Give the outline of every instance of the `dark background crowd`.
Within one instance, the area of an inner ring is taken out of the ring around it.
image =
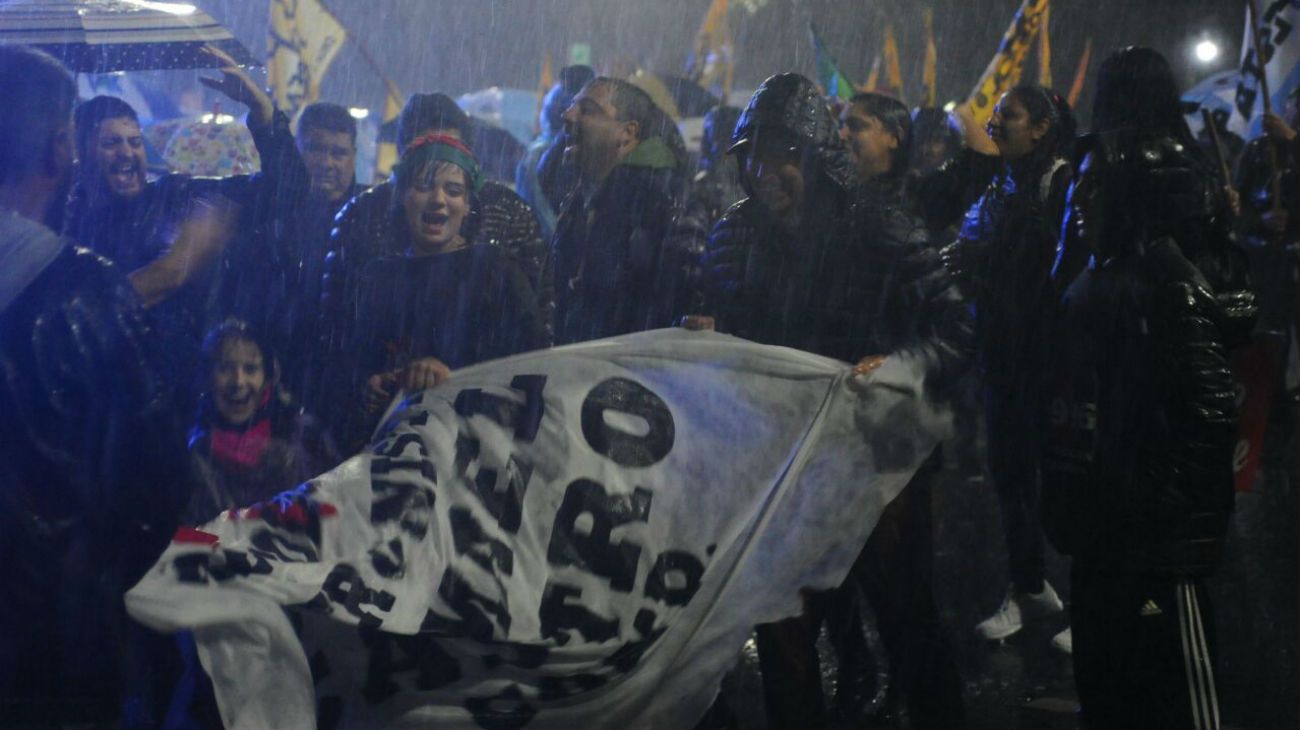
[[[368,188],[356,182],[357,122],[343,105],[310,104],[293,123],[246,72],[229,62],[207,85],[250,110],[246,122],[262,162],[259,173],[229,177],[150,176],[138,112],[114,96],[77,100],[72,78],[50,58],[12,46],[0,53],[0,228],[0,562],[6,566],[0,621],[0,724],[34,727],[118,722],[129,727],[220,725],[187,637],[159,637],[125,618],[120,597],[157,555],[177,524],[199,525],[228,510],[272,498],[362,449],[394,396],[438,385],[458,368],[519,353],[681,324],[836,357],[866,378],[888,358],[903,358],[925,373],[927,395],[957,412],[958,435],[936,452],[887,511],[841,589],[806,597],[804,615],[755,630],[768,727],[886,726],[959,727],[973,723],[963,660],[936,599],[936,554],[944,553],[935,492],[956,478],[995,494],[1008,580],[983,587],[989,610],[972,629],[980,641],[999,642],[1052,619],[1045,643],[1071,658],[1084,727],[1218,727],[1221,707],[1215,660],[1221,644],[1207,580],[1222,563],[1234,516],[1233,466],[1240,416],[1230,365],[1257,347],[1273,354],[1265,458],[1294,472],[1297,393],[1283,379],[1297,317],[1297,104],[1278,110],[1236,158],[1188,129],[1174,71],[1152,48],[1124,48],[1100,64],[1086,125],[1055,90],[1025,83],[1005,93],[985,126],[966,108],[913,110],[886,93],[830,101],[812,80],[787,72],[766,78],[745,107],[710,110],[699,149],[689,149],[675,123],[639,86],[580,65],[563,68],[540,108],[540,137],[519,162],[514,185],[493,178],[475,153],[471,120],[446,93],[411,94],[396,123],[399,159],[390,177]],[[744,714],[724,693],[702,726],[735,727]],[[1294,678],[1294,653],[1278,664]]]

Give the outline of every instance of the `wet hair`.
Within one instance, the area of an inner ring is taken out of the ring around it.
[[[397,137],[398,148],[404,150],[418,135],[433,129],[456,129],[466,144],[472,143],[472,129],[468,115],[460,108],[452,98],[442,93],[414,94],[409,97],[398,119]]]
[[[83,160],[88,159],[94,146],[94,139],[100,124],[109,119],[127,118],[139,125],[139,116],[131,105],[119,98],[105,95],[100,95],[78,105],[74,113],[76,146],[79,158]]]
[[[598,76],[587,84],[588,88],[597,85],[603,85],[611,88],[611,103],[615,111],[615,118],[622,122],[635,121],[638,126],[637,140],[642,141],[657,137],[663,141],[675,158],[677,167],[681,169],[687,158],[685,143],[675,122],[669,115],[656,105],[647,92],[630,82],[612,77]]]
[[[76,96],[76,86],[67,70],[56,60],[44,52],[20,46],[0,46],[0,98],[5,99],[0,115],[0,183],[7,183],[25,178],[44,164],[56,136],[67,128]]]
[[[1073,149],[1077,128],[1073,113],[1067,101],[1061,96],[1042,86],[1031,84],[1021,84],[1007,92],[1007,97],[1020,103],[1026,110],[1030,124],[1035,125],[1045,120],[1049,121],[1048,131],[1031,154],[1037,159],[1046,160],[1061,158],[1069,160],[1073,155]]]
[[[236,318],[227,318],[207,332],[204,338],[201,351],[206,365],[209,369],[214,365],[228,342],[235,341],[249,342],[257,347],[262,355],[264,368],[269,378],[277,362],[276,354],[267,339],[247,322]]]
[[[890,175],[902,174],[908,167],[912,135],[912,121],[910,111],[901,101],[889,96],[871,92],[858,93],[850,99],[850,104],[861,109],[868,115],[877,119],[886,130],[897,138],[899,144],[891,153],[891,162]]]
[[[356,121],[345,107],[337,104],[326,102],[318,102],[306,106],[302,111],[298,120],[298,135],[303,137],[309,130],[318,129],[326,132],[347,134],[355,147],[357,131]]]
[[[636,122],[638,126],[638,140],[645,140],[653,136],[662,113],[647,92],[628,81],[611,77],[599,76],[588,83],[587,88],[599,85],[608,87],[611,91],[611,103],[615,111],[615,118],[622,122]]]
[[[1093,106],[1091,131],[1105,133],[1128,127],[1142,130],[1147,133],[1171,137],[1190,147],[1195,143],[1182,112],[1177,82],[1167,61],[1161,54],[1151,48],[1130,46],[1113,53],[1100,66]]]

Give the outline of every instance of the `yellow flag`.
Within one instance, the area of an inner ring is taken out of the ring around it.
[[[933,31],[933,10],[927,7],[923,12],[923,21],[926,34],[926,44],[923,69],[924,107],[933,109],[937,104],[937,51]]]
[[[974,123],[983,126],[991,116],[993,108],[1002,95],[1012,86],[1022,68],[1029,49],[1040,27],[1049,0],[1024,0],[1006,33],[997,52],[973,89],[967,102],[974,113]]]
[[[293,116],[303,107],[319,99],[321,80],[347,38],[347,32],[335,17],[316,0],[272,0],[270,4],[270,21],[268,29],[268,60],[266,66],[273,99],[278,108]]]
[[[1074,79],[1067,98],[1068,104],[1072,107],[1076,106],[1082,93],[1090,61],[1092,46],[1092,39],[1089,37],[1086,41],[1084,50],[1079,61]]]
[[[379,143],[377,151],[375,174],[375,180],[377,181],[388,177],[399,156],[395,140]],[[386,85],[386,93],[383,118],[385,125],[392,123],[399,117],[404,104],[401,93],[396,85],[390,79],[385,79]]]
[[[901,69],[898,48],[892,24],[886,24],[884,35],[883,55],[886,68],[887,90],[900,101],[904,101],[904,94]]]
[[[1050,40],[1049,36],[1050,18],[1050,0],[1049,4],[1044,8],[1039,36],[1039,47],[1038,51],[1039,61],[1039,76],[1038,81],[1039,85],[1050,89],[1052,85]]]
[[[730,92],[731,80],[734,73],[734,43],[727,20],[728,0],[712,0],[696,36],[694,47],[687,65],[686,76],[702,87],[722,93],[724,101]]]

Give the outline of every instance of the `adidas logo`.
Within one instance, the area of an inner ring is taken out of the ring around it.
[[[1164,613],[1157,605],[1154,600],[1148,599],[1142,607],[1140,611],[1140,616],[1144,617],[1160,615]]]

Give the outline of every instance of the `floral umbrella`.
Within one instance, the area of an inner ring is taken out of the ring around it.
[[[250,133],[244,124],[236,122],[232,116],[220,114],[206,114],[178,125],[163,149],[163,158],[170,171],[199,176],[223,177],[232,175],[249,174],[260,171],[260,159]]]

